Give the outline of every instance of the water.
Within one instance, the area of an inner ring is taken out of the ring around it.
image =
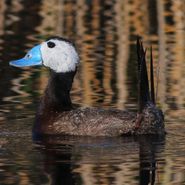
[[[180,185],[185,184],[185,122],[184,116],[185,110],[185,62],[185,0],[132,1],[124,0],[104,1],[96,0],[90,1],[78,0],[55,0],[51,1],[43,0],[36,1],[26,0],[0,0],[0,7],[0,184],[6,185],[13,184],[27,185],[34,184],[77,184],[81,185],[116,184],[155,184]],[[81,58],[81,64],[73,85],[72,96],[73,102],[82,106],[110,107],[137,110],[136,58],[135,41],[136,35],[142,35],[145,46],[153,46],[156,72],[157,70],[157,61],[159,61],[160,74],[158,90],[158,104],[164,112],[167,134],[165,138],[147,137],[105,138],[73,137],[67,137],[45,138],[36,143],[32,139],[31,131],[34,120],[34,116],[39,100],[47,83],[48,73],[47,69],[41,68],[14,69],[8,65],[9,61],[23,56],[27,50],[36,44],[53,35],[61,35],[75,41]]]

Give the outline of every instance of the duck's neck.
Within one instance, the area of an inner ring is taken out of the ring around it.
[[[72,108],[72,104],[70,96],[70,92],[72,85],[74,76],[76,72],[77,71],[62,73],[56,73],[52,71],[51,72],[51,76],[49,80],[48,84],[45,91],[44,97],[43,97],[40,109],[41,112],[55,111],[57,112],[71,110]]]

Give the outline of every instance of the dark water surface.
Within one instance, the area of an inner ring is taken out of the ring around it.
[[[59,184],[95,185],[152,184],[179,185],[185,184],[185,62],[185,0],[141,0],[137,1],[125,0],[108,0],[104,1],[98,0],[55,0],[51,1],[43,0],[0,0],[0,7],[0,184],[4,185]],[[152,45],[154,50],[155,68],[157,74],[157,60],[160,70],[157,100],[165,115],[166,129],[168,133],[165,138],[155,137],[98,138],[82,137],[66,137],[44,138],[38,143],[33,143],[31,130],[37,105],[47,83],[48,73],[47,69],[41,68],[14,69],[8,65],[9,61],[23,56],[29,48],[53,35],[58,35],[72,39],[76,43],[81,59],[80,69],[74,81],[72,95],[73,102],[82,106],[108,107],[137,110],[136,54],[135,41],[136,35],[142,35],[146,47]]]

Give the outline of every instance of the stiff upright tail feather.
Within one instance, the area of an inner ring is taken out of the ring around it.
[[[154,105],[155,103],[155,91],[154,80],[153,65],[153,56],[152,51],[152,47],[151,45],[150,52],[150,81],[151,95],[151,100]]]
[[[137,41],[137,48],[138,66],[138,111],[140,114],[148,102],[153,102],[151,103],[155,104],[155,95],[154,84],[153,67],[152,51],[152,47],[151,50],[151,54],[150,52],[151,57],[150,62],[150,87],[151,89],[149,91],[149,84],[147,68],[146,61],[146,49],[144,50],[142,42],[138,36]]]

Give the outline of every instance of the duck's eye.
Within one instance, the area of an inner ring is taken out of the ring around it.
[[[47,42],[48,47],[51,48],[53,48],[57,45],[53,42],[49,41],[50,42]]]

